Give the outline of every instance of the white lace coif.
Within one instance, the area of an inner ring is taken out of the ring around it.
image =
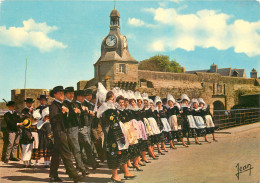
[[[171,94],[168,94],[167,97],[167,104],[170,100],[171,101],[174,103],[176,102],[174,98]]]
[[[105,102],[106,98],[106,95],[108,91],[106,89],[103,85],[103,84],[99,82],[98,85],[98,87],[96,97],[101,104]]]
[[[188,100],[188,103],[190,101],[189,97],[185,94],[182,94],[181,98],[182,102],[184,99]]]

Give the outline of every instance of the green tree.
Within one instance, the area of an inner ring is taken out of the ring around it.
[[[139,65],[139,69],[142,70],[160,71],[165,72],[173,72],[178,73],[182,72],[182,68],[180,64],[174,60],[170,61],[169,56],[163,55],[157,55],[142,61],[140,61]]]

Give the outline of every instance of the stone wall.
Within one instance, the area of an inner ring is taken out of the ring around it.
[[[15,105],[17,111],[20,112],[25,106],[25,102],[23,101],[27,98],[32,98],[36,101],[35,102],[33,105],[35,108],[40,105],[39,101],[37,99],[39,96],[44,94],[49,95],[49,93],[47,89],[13,89],[15,90],[11,90],[11,100],[14,100],[16,104]]]
[[[216,73],[198,73],[194,74],[174,73],[160,72],[140,70],[139,69],[138,74],[139,80],[141,81],[139,90],[142,92],[147,92],[151,95],[159,95],[162,97],[166,97],[168,93],[172,94],[175,98],[179,98],[184,92],[191,98],[197,98],[202,97],[205,101],[207,103],[212,106],[215,101],[219,101],[223,103],[226,109],[230,109],[234,105],[238,104],[239,100],[238,101],[239,96],[243,94],[256,93],[260,93],[260,88],[257,84],[258,81],[256,79],[248,78],[241,78],[221,76],[220,74]]]

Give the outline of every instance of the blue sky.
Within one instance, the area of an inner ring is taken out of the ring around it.
[[[57,85],[70,86],[76,87],[78,81],[91,79],[94,75],[93,65],[99,57],[102,39],[109,33],[109,15],[114,6],[113,1],[28,1],[0,0],[0,66],[1,70],[0,85],[0,97],[8,100],[12,97],[10,90],[24,87],[25,60],[28,59],[27,88],[43,88],[50,89]],[[137,60],[141,61],[157,54],[164,54],[177,61],[188,70],[207,69],[213,62],[221,68],[228,67],[246,69],[246,75],[250,78],[250,71],[254,68],[260,71],[260,3],[254,0],[250,1],[190,1],[172,0],[170,1],[118,1],[116,5],[121,17],[121,33],[127,36],[130,54]]]

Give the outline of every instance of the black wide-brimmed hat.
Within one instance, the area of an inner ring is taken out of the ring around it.
[[[6,104],[6,106],[14,106],[15,104],[15,102],[13,101],[8,101]]]
[[[48,100],[47,96],[45,95],[40,95],[40,97],[36,99],[39,100],[43,99]]]
[[[84,90],[77,90],[76,92],[75,90],[75,95],[78,96],[84,96],[85,94]]]
[[[94,94],[92,93],[94,92],[90,89],[86,89],[85,91],[84,89],[84,94],[85,96],[90,95]]]
[[[74,87],[66,87],[64,91],[66,93],[70,92],[74,92]]]
[[[34,99],[32,98],[26,98],[26,100],[24,100],[24,102],[29,103],[34,103]]]
[[[64,89],[63,86],[57,86],[53,88],[50,92],[50,96],[53,97],[55,96],[53,95],[60,91],[63,91],[64,93]]]

